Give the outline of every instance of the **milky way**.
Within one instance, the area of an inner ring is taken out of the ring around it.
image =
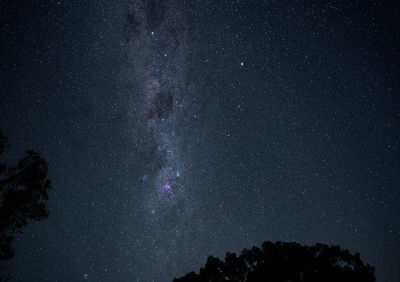
[[[130,85],[128,92],[129,99],[129,114],[135,122],[134,127],[139,136],[137,154],[143,167],[143,171],[138,182],[144,192],[144,211],[148,235],[143,244],[147,244],[153,263],[158,261],[157,270],[170,266],[167,262],[172,260],[171,256],[184,244],[184,236],[181,228],[191,217],[191,207],[193,203],[189,205],[185,183],[187,184],[186,165],[190,157],[186,152],[184,147],[188,139],[185,135],[185,126],[189,119],[193,100],[188,79],[188,55],[190,51],[190,45],[188,41],[188,32],[183,15],[176,4],[166,1],[132,1],[126,7],[126,21],[124,25],[124,34],[125,38],[124,47],[126,54],[125,84]]]
[[[159,213],[162,205],[172,206],[178,196],[183,193],[183,188],[180,184],[183,177],[183,168],[180,143],[182,139],[179,129],[184,118],[183,109],[187,104],[186,89],[186,65],[187,43],[186,28],[183,22],[183,17],[177,10],[175,6],[161,1],[135,1],[128,4],[125,29],[127,43],[128,61],[131,68],[129,72],[131,81],[135,86],[136,92],[131,94],[137,96],[134,105],[134,117],[140,121],[141,137],[137,151],[143,155],[143,159],[148,167],[147,172],[142,175],[142,180],[145,186],[148,186],[150,197],[149,207],[152,214]]]

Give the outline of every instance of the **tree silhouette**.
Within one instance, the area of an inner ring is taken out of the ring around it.
[[[21,232],[22,227],[26,225],[29,220],[40,220],[48,217],[48,211],[46,207],[46,202],[48,198],[48,191],[51,187],[49,179],[47,177],[47,163],[40,157],[39,153],[32,151],[26,151],[25,155],[19,160],[17,166],[11,167],[0,161],[0,260],[6,260],[12,258],[14,254],[14,250],[12,244],[16,234]],[[0,129],[0,158],[3,154],[8,144]]]
[[[301,281],[314,282],[354,282],[361,281],[365,282],[376,281],[374,267],[363,263],[358,252],[354,256],[347,250],[343,250],[338,246],[329,246],[325,244],[318,243],[314,246],[303,246],[297,243],[290,243],[278,242],[274,243],[266,241],[262,245],[262,249],[255,247],[248,249],[244,249],[238,257],[235,253],[226,253],[225,262],[212,256],[208,257],[206,265],[200,269],[200,273],[191,272],[180,278],[174,279],[174,282],[184,282],[189,281],[194,282],[213,281],[211,282],[228,281],[245,281],[250,282],[254,281],[293,282]]]

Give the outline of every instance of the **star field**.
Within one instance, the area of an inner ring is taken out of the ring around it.
[[[400,181],[399,142],[400,110],[399,57],[400,35],[396,27],[400,4],[376,1],[325,1],[310,3],[303,1],[90,1],[75,2],[53,1],[20,5],[8,0],[1,12],[0,126],[11,144],[7,158],[14,161],[27,149],[38,150],[47,161],[53,186],[48,204],[50,213],[48,220],[29,223],[15,242],[16,256],[7,263],[17,281],[63,280],[68,281],[168,281],[200,268],[209,255],[224,257],[225,253],[260,245],[265,240],[293,241],[310,245],[320,242],[334,244],[361,254],[362,260],[376,267],[377,281],[400,281]]]

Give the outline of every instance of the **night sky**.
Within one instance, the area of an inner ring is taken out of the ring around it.
[[[16,281],[169,281],[190,271],[198,271],[210,254],[222,258],[225,253],[261,245],[264,240],[293,241],[308,245],[323,242],[361,253],[361,260],[376,267],[377,281],[400,282],[400,34],[399,30],[400,5],[377,1],[227,1],[223,0],[173,1],[154,0],[106,1],[26,1],[2,0],[0,11],[0,124],[11,145],[7,158],[13,162],[28,149],[38,150],[49,164],[49,175],[53,185],[48,203],[49,219],[29,223],[15,242],[16,256],[8,262]]]

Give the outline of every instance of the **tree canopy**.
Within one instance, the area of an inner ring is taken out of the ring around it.
[[[0,160],[0,260],[6,260],[12,258],[14,254],[14,250],[12,244],[16,234],[21,232],[22,227],[26,225],[29,220],[40,220],[48,217],[48,211],[46,205],[48,198],[48,192],[51,186],[50,181],[47,177],[48,171],[46,161],[41,158],[40,154],[34,151],[26,151],[24,156],[20,158],[16,166],[9,166]],[[0,129],[0,156],[1,158],[8,144],[6,139]]]
[[[206,264],[200,269],[200,273],[190,272],[183,277],[174,279],[174,282],[184,282],[189,281],[193,282],[210,281],[214,282],[221,281],[245,281],[249,282],[253,281],[294,282],[300,281],[317,282],[354,282],[361,281],[365,282],[376,281],[374,267],[363,263],[358,252],[353,255],[347,250],[343,250],[338,246],[329,246],[325,244],[318,243],[313,246],[304,246],[294,242],[287,243],[279,241],[275,243],[266,241],[262,245],[261,249],[257,247],[253,247],[250,249],[244,249],[238,257],[235,253],[227,253],[224,261],[212,256],[208,257]]]

